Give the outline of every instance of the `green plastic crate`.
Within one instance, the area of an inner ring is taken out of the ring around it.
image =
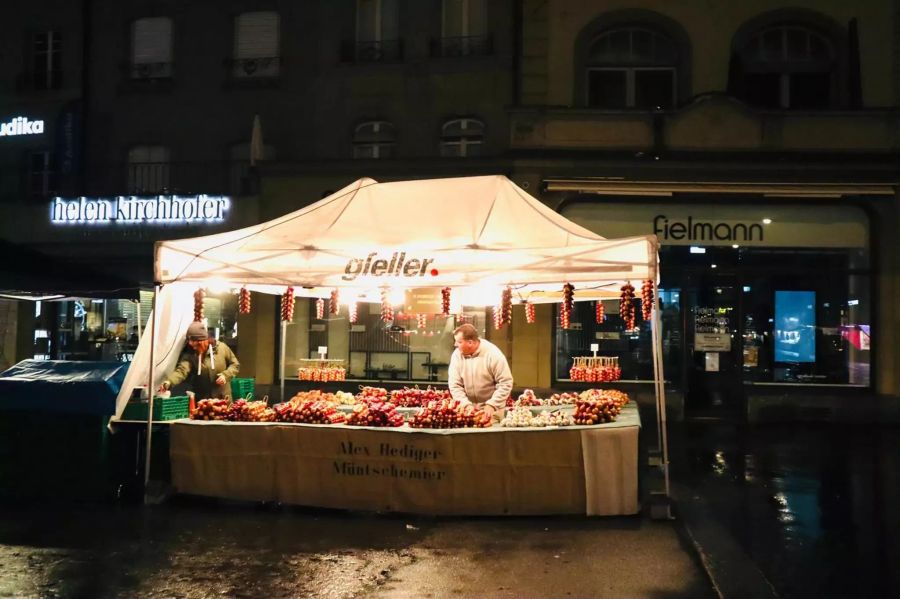
[[[233,378],[231,382],[232,398],[236,400],[239,399],[252,399],[255,394],[255,378]]]
[[[157,421],[181,419],[189,417],[189,398],[186,396],[176,396],[168,398],[154,398],[153,415],[153,420]],[[127,404],[122,416],[122,420],[147,420],[148,405],[148,401],[134,401]]]

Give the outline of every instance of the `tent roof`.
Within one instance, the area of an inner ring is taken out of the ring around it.
[[[155,276],[159,283],[215,281],[281,293],[286,285],[298,286],[298,295],[326,296],[331,288],[353,288],[362,293],[382,287],[470,287],[478,285],[513,285],[521,291],[556,291],[565,280],[579,288],[604,287],[626,280],[656,279],[656,238],[646,237],[607,240],[559,215],[501,175],[379,183],[366,177],[305,208],[258,225],[220,234],[156,243]]]

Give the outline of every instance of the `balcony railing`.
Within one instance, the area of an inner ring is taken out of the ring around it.
[[[280,76],[281,65],[281,57],[277,56],[270,57],[236,58],[228,61],[229,72],[231,79],[242,79],[276,78]]]
[[[403,61],[403,40],[370,41],[354,42],[347,41],[342,44],[341,53],[342,62],[349,63],[395,63]]]
[[[139,80],[162,79],[171,79],[173,75],[173,62],[155,62],[151,63],[131,63],[128,65],[130,78]]]
[[[231,59],[224,61],[227,72],[225,88],[270,88],[279,86],[281,79],[282,58],[277,56],[266,57]]]
[[[493,54],[493,40],[491,35],[481,35],[477,36],[451,37],[432,39],[431,44],[431,53],[432,57],[446,58],[459,57],[486,56]]]
[[[163,91],[168,91],[172,89],[174,80],[174,64],[170,62],[157,62],[155,63],[128,63],[121,65],[122,79],[119,85],[119,90],[124,92]]]

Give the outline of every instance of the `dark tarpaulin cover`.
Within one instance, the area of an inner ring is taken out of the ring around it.
[[[87,414],[110,415],[115,414],[115,402],[129,365],[123,362],[57,361],[25,360],[0,373],[0,409],[30,410]]]

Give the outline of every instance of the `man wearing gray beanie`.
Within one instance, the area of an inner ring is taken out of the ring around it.
[[[210,339],[205,325],[201,322],[195,321],[190,324],[187,331],[186,346],[175,369],[168,375],[162,385],[165,390],[188,379],[197,399],[231,397],[230,381],[239,373],[240,364],[232,350],[223,342]]]

